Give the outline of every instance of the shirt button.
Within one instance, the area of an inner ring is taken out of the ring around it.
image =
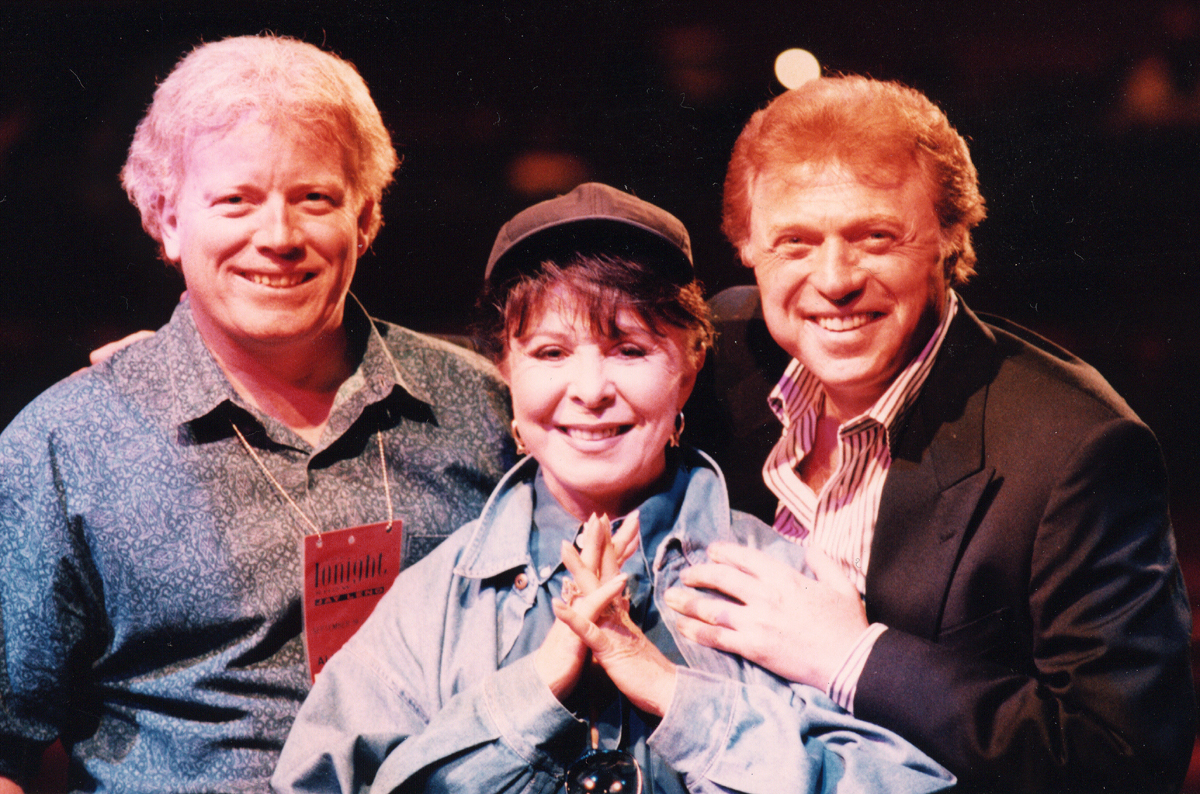
[[[529,585],[529,577],[523,572],[515,576],[514,585],[517,590],[523,590]]]

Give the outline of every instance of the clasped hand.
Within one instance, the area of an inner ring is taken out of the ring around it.
[[[578,681],[589,655],[634,706],[653,715],[662,716],[674,693],[675,666],[649,641],[629,615],[629,601],[625,594],[626,576],[618,572],[636,549],[639,539],[639,520],[636,512],[629,516],[614,535],[607,518],[590,518],[580,536],[580,550],[565,541],[562,547],[563,561],[572,578],[577,595],[570,597],[570,602],[555,600],[553,606],[557,619],[535,657],[535,667],[560,701],[568,695]]]

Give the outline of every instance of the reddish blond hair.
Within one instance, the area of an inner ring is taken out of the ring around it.
[[[775,165],[838,164],[871,181],[892,182],[902,179],[915,166],[927,182],[942,231],[944,262],[949,283],[963,283],[973,274],[976,259],[969,233],[985,216],[984,201],[978,189],[978,177],[964,139],[955,131],[942,111],[920,92],[903,85],[859,76],[821,77],[779,96],[752,116],[735,143],[725,182],[722,230],[741,254],[748,240],[750,224],[750,195],[756,176]]]

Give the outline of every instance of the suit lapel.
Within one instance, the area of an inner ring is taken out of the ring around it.
[[[894,445],[892,466],[885,482],[873,538],[866,587],[868,618],[931,640],[937,633],[950,580],[976,508],[995,472],[983,466],[983,431],[987,389],[999,364],[992,333],[961,303],[933,369]]]

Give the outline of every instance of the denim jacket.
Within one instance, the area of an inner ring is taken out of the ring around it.
[[[536,566],[530,553],[537,463],[527,458],[504,477],[480,516],[399,577],[363,628],[325,666],[296,720],[272,782],[277,791],[560,792],[564,771],[583,749],[588,721],[561,704],[537,675],[532,656],[555,619],[548,603],[567,575],[561,564]],[[641,506],[642,547],[655,549],[652,563],[639,553],[626,564],[634,615],[644,595],[647,633],[667,655],[682,659],[673,700],[658,724],[627,710],[622,727],[601,726],[601,735],[625,734],[619,741],[643,764],[648,792],[930,792],[950,787],[955,778],[899,736],[848,715],[816,688],[790,683],[738,657],[691,643],[676,632],[674,614],[660,599],[684,567],[704,560],[707,544],[720,539],[758,547],[801,567],[804,551],[749,515],[730,512],[723,476],[707,455],[684,452],[673,485]],[[660,620],[670,636],[647,627]]]

